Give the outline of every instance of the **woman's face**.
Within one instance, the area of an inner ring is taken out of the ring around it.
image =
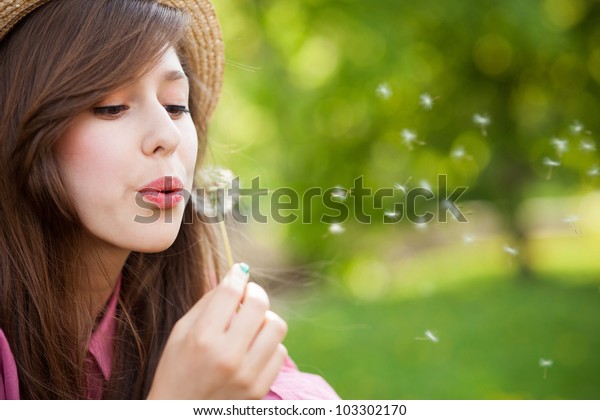
[[[77,116],[69,129],[56,145],[55,151],[66,187],[75,204],[79,216],[90,235],[105,245],[128,251],[157,252],[167,249],[174,241],[182,223],[184,208],[191,190],[197,153],[197,134],[188,109],[189,86],[176,52],[171,47],[155,68],[133,84],[113,92],[89,110]]]

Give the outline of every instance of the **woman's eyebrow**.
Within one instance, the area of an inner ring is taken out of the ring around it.
[[[185,73],[179,70],[170,70],[165,72],[162,76],[162,80],[170,82],[179,80],[184,79],[188,82],[188,78],[185,74]]]

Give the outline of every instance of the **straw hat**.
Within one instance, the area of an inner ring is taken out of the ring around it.
[[[155,0],[156,2],[185,11],[192,17],[190,36],[198,47],[190,49],[190,63],[194,72],[202,81],[207,94],[202,99],[201,105],[204,115],[209,116],[216,106],[221,89],[223,77],[224,51],[221,29],[214,9],[209,0]],[[52,0],[0,0],[0,42],[11,29],[24,17],[38,7]]]

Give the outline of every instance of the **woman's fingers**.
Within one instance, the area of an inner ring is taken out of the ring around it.
[[[235,315],[227,332],[229,339],[232,344],[238,351],[247,352],[250,345],[264,323],[266,314],[270,307],[270,303],[267,294],[262,287],[255,283],[248,283],[241,307],[236,315]]]
[[[247,272],[242,269],[240,264],[235,264],[214,291],[213,295],[203,311],[200,311],[201,315],[197,320],[197,324],[196,328],[202,329],[204,333],[211,335],[225,332],[233,316],[239,307],[245,292],[249,277]]]
[[[257,393],[257,398],[263,398],[268,392],[279,373],[288,355],[286,347],[282,343],[279,343],[264,367],[259,371],[255,377],[255,381],[254,385]]]
[[[278,347],[281,343],[287,333],[287,324],[283,319],[273,312],[269,311],[265,313],[264,324],[252,343],[248,352],[247,361],[250,366],[256,366],[258,370],[267,364]]]

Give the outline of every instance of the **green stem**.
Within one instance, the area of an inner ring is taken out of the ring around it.
[[[233,259],[231,249],[227,232],[224,219],[218,222],[220,223],[219,224],[223,241],[227,260],[228,264],[229,267],[233,266]]]

